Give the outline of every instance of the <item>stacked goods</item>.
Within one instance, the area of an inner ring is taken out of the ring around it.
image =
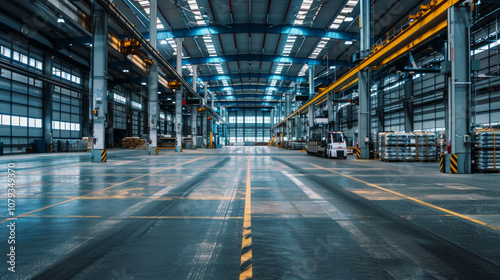
[[[90,137],[82,137],[82,141],[83,140],[87,143],[86,150],[81,150],[84,151],[90,151],[92,148],[92,142],[93,140],[92,139],[94,138]]]
[[[500,158],[500,147],[499,143],[500,137],[500,130],[490,129],[481,129],[475,131],[475,150],[474,154],[475,162],[474,166],[476,171],[485,172],[494,172],[498,171],[500,166],[497,162]]]
[[[59,152],[68,152],[68,140],[59,140]]]
[[[306,141],[302,141],[298,140],[300,141],[292,141],[291,144],[290,149],[293,150],[305,150],[305,147],[307,143]]]
[[[379,155],[381,160],[390,161],[437,161],[437,139],[434,133],[417,132],[413,133],[396,133],[391,132],[379,134]]]
[[[126,137],[122,139],[122,148],[135,148],[139,146],[144,146],[147,140],[141,139],[138,137]]]

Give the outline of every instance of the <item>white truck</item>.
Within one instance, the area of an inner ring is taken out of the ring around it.
[[[308,154],[313,154],[320,155],[324,157],[333,158],[339,158],[346,159],[347,155],[347,151],[345,135],[341,132],[330,132],[326,134],[325,139],[320,141],[316,140],[317,141],[308,141],[306,146],[306,150]]]

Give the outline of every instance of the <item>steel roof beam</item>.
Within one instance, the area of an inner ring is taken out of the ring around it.
[[[216,100],[223,101],[221,100],[240,101],[240,100],[235,100],[236,99],[250,98],[267,99],[266,101],[277,100],[282,98],[283,97],[280,93],[280,95],[275,95],[255,94],[237,94],[235,95],[218,95],[216,96]],[[241,100],[242,101],[244,101],[245,100]]]
[[[273,79],[281,81],[290,81],[303,82],[307,82],[307,77],[301,76],[299,77],[295,76],[266,74],[250,73],[243,73],[241,74],[226,74],[206,76],[198,76],[198,78],[204,81],[212,81],[233,80],[231,79],[239,80],[240,76],[244,79],[262,79],[266,80]],[[186,79],[188,83],[192,81],[192,76]]]
[[[353,66],[355,65],[347,61],[337,60],[326,60],[306,58],[290,57],[269,55],[251,54],[242,54],[238,55],[232,55],[212,57],[207,57],[189,58],[183,60],[183,65],[187,65],[189,64],[193,65],[206,64],[217,64],[229,62],[240,61],[264,61],[277,63],[290,64],[301,64],[331,66]],[[172,60],[168,62],[175,67],[176,61]]]
[[[166,30],[162,31],[158,31],[158,40],[170,38],[191,37],[209,35],[229,34],[240,33],[259,33],[263,34],[267,33],[272,34],[293,35],[297,36],[318,37],[324,37],[338,40],[355,41],[359,40],[359,34],[354,32],[348,32],[304,27],[281,25],[255,24],[234,24],[229,26],[217,25],[196,27],[188,29],[181,29],[169,31]],[[148,39],[150,35],[146,33],[142,35]]]
[[[236,91],[243,91],[247,90],[250,91],[261,90],[265,90],[269,89],[269,86],[265,85],[238,85],[234,86],[220,86],[208,87],[208,90],[217,92],[218,91],[226,91],[227,88],[231,88]],[[284,87],[280,87],[276,92],[284,92],[288,88]]]

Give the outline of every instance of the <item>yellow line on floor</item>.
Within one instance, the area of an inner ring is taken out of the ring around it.
[[[221,217],[199,216],[132,216],[128,218],[135,219],[211,219],[218,220],[223,219],[221,220],[230,219],[243,219],[243,217]],[[102,218],[102,216],[82,215],[24,215],[20,218]]]
[[[217,220],[236,219],[244,219],[244,217],[219,217],[199,216],[132,216],[129,218],[138,219],[212,219]]]
[[[251,224],[251,182],[250,153],[249,151],[248,156],[246,179],[245,206],[244,213],[243,231],[241,252],[240,271],[240,280],[252,279],[253,275],[252,262],[252,247]]]
[[[23,218],[25,217],[44,218],[101,218],[101,216],[80,215],[24,215],[22,216]]]
[[[177,167],[183,165],[197,161],[206,157],[202,157],[191,160],[169,167],[151,173],[145,174],[129,180],[119,183],[113,185],[109,187],[92,192],[86,195],[85,196],[91,195],[92,194],[96,194],[100,192],[105,191],[118,186],[128,183],[147,176],[153,174],[154,174]],[[5,219],[1,221],[0,220],[0,224],[10,220],[13,219],[21,217],[50,208],[63,204],[79,199],[84,196],[79,196],[61,202],[50,205],[34,210],[25,213],[14,217]]]
[[[470,218],[469,216],[465,215],[443,208],[421,200],[416,198],[405,195],[379,186],[362,180],[349,175],[344,174],[318,166],[319,165],[309,164],[321,169],[327,170],[327,171],[338,174],[340,175],[365,184],[368,186],[396,195],[415,202],[419,204],[427,206],[435,209],[452,215],[469,221],[475,223],[488,227],[495,230],[500,231],[500,227],[494,226],[476,219]]]

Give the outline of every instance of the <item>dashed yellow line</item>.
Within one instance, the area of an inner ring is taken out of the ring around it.
[[[245,203],[244,215],[242,243],[241,251],[240,272],[240,280],[252,279],[253,275],[252,262],[252,247],[251,224],[251,180],[250,161],[251,157],[249,151],[248,158],[246,180]]]
[[[205,158],[206,157],[202,157],[191,160],[169,167],[151,173],[145,174],[129,180],[119,183],[113,185],[109,187],[92,192],[86,195],[85,196],[92,195],[93,194],[97,194],[124,184],[134,181],[147,176],[161,172],[184,165],[190,163],[194,162],[201,159]],[[78,196],[61,202],[50,205],[34,210],[25,213],[14,217],[5,219],[1,221],[0,220],[0,224],[10,220],[13,219],[18,218],[34,213],[47,209],[63,204],[79,199],[80,199],[84,196]]]
[[[500,227],[495,226],[470,217],[441,207],[432,204],[413,197],[408,196],[392,190],[381,187],[375,184],[370,183],[352,176],[348,175],[325,168],[314,164],[309,164],[321,169],[327,170],[328,171],[351,179],[365,184],[368,186],[396,195],[415,202],[419,204],[427,206],[435,209],[449,214],[453,216],[461,218],[469,221],[475,223],[488,227],[495,230],[500,231]]]

